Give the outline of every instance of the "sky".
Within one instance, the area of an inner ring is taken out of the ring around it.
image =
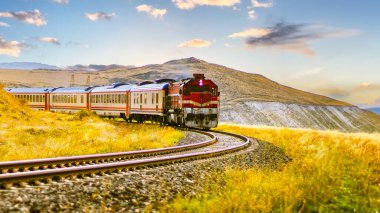
[[[78,64],[117,64],[138,66],[189,57],[194,57],[247,72],[260,74],[285,85],[349,102],[362,107],[380,106],[380,5],[380,1],[371,0],[142,0],[0,0],[0,62],[37,62],[59,66],[68,66]]]

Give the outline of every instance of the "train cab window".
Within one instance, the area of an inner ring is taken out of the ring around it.
[[[190,95],[190,90],[188,88],[184,88],[183,95],[188,96]]]
[[[210,88],[209,85],[197,86],[199,85],[195,85],[191,87],[191,91],[194,92],[210,92]]]
[[[212,96],[216,96],[217,94],[217,90],[214,86],[214,88],[212,88]]]

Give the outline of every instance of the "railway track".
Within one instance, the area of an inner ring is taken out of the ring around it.
[[[3,162],[0,163],[0,188],[9,188],[13,186],[21,186],[29,184],[36,184],[69,178],[92,176],[99,174],[121,172],[166,165],[216,157],[238,151],[247,148],[250,144],[250,140],[245,136],[229,133],[215,131],[207,132],[196,130],[190,130],[198,133],[207,135],[211,139],[193,144],[157,149],[127,152],[102,154],[66,157],[30,160]]]

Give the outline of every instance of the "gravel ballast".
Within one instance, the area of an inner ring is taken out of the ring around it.
[[[168,203],[178,195],[189,196],[195,195],[202,190],[206,181],[212,173],[218,172],[219,173],[223,172],[226,167],[232,167],[237,166],[243,168],[265,168],[276,169],[280,166],[289,161],[289,159],[282,150],[270,143],[259,141],[248,148],[237,153],[232,154],[212,159],[197,161],[142,170],[73,180],[67,180],[60,182],[54,182],[46,185],[38,186],[28,186],[24,188],[17,188],[0,191],[0,212],[31,212],[68,211],[72,212],[93,211],[111,211],[130,212],[153,211]],[[181,141],[182,144],[187,142]]]

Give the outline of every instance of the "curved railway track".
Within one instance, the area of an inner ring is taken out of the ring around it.
[[[207,132],[196,130],[190,130],[195,132],[207,135],[211,139],[193,144],[157,149],[136,151],[115,153],[90,155],[66,157],[4,162],[0,162],[0,188],[8,188],[12,186],[22,186],[31,183],[37,184],[41,182],[49,182],[62,179],[88,176],[92,176],[96,174],[113,173],[166,165],[216,157],[238,151],[247,148],[250,144],[250,139],[244,136],[235,134],[216,131]]]

